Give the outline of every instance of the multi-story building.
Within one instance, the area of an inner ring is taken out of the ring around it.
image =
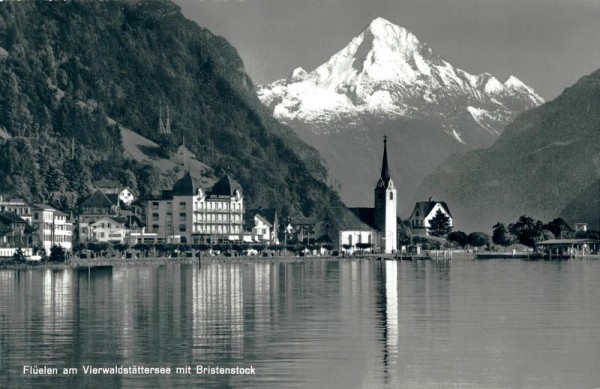
[[[241,187],[237,182],[227,175],[221,179],[208,192],[195,182],[188,171],[183,177],[174,184],[172,190],[163,192],[162,198],[147,200],[146,224],[149,233],[157,233],[158,241],[180,243],[208,243],[213,244],[231,241],[241,241],[243,234],[243,195]]]
[[[68,220],[68,215],[45,204],[37,204],[31,207],[32,221],[31,223],[33,227],[35,239],[45,250],[49,256],[51,247],[56,245],[62,247],[67,251],[72,251],[73,229],[73,223]]]
[[[0,212],[10,212],[16,214],[31,224],[31,209],[29,205],[25,201],[21,199],[11,199],[9,200],[4,198],[3,195],[0,195]]]

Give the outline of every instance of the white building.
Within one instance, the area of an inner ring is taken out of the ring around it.
[[[210,191],[206,191],[199,185],[195,183],[189,172],[174,184],[172,190],[163,192],[162,199],[148,200],[146,216],[148,232],[157,234],[159,241],[173,243],[206,243],[213,244],[231,241],[241,241],[243,234],[243,214],[244,210],[242,189],[238,183],[227,175],[218,181]]]
[[[56,245],[62,247],[68,252],[72,251],[73,229],[73,223],[68,220],[68,215],[49,206],[42,204],[37,204],[31,207],[32,219],[31,223],[34,229],[37,241],[45,250],[48,256],[52,247]]]
[[[125,188],[121,189],[118,195],[118,197],[119,201],[128,206],[130,206],[136,198],[135,193],[131,190],[129,188],[125,187]]]
[[[103,217],[89,225],[90,240],[96,242],[119,243],[124,243],[127,241],[130,231],[125,224],[108,217]]]
[[[374,235],[372,230],[363,229],[365,230],[344,230],[339,232],[339,239],[341,251],[347,254],[353,254],[354,252],[364,250],[362,251],[370,252],[373,248],[373,241]],[[369,247],[362,248],[363,243]]]
[[[434,218],[438,211],[445,215],[449,218],[449,226],[453,227],[453,218],[446,203],[441,201],[436,201],[431,198],[427,201],[417,202],[409,219],[412,231],[418,235],[429,235],[430,221]]]

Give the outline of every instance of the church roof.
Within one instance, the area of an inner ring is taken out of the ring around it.
[[[357,207],[348,209],[363,223],[370,227],[375,229],[375,212],[373,207]]]
[[[243,194],[242,190],[241,185],[227,174],[218,181],[213,187],[211,191],[211,196],[227,196],[232,197],[235,195],[235,191],[238,190],[241,196],[242,192]]]
[[[355,214],[344,207],[337,208],[332,208],[325,212],[320,216],[320,220],[315,229],[316,234],[320,236],[322,235],[335,236],[341,231],[355,230],[368,231],[373,230],[374,228],[360,220]]]

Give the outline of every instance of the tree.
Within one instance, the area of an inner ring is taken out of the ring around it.
[[[54,245],[53,247],[52,245],[50,252],[49,261],[52,262],[60,263],[64,262],[66,258],[66,254],[64,249],[63,247],[58,245]]]
[[[129,244],[116,243],[113,247],[115,250],[122,254],[124,252],[129,248]]]
[[[560,218],[556,218],[543,226],[543,229],[552,232],[555,238],[559,239],[564,238],[572,238],[574,235],[574,231],[567,223],[564,219]]]
[[[488,246],[490,243],[490,239],[489,235],[486,234],[481,232],[474,232],[470,234],[469,233],[467,240],[469,245],[476,247]]]
[[[534,219],[525,215],[522,215],[517,222],[509,225],[508,229],[510,233],[517,237],[518,242],[527,246],[532,247],[534,246],[535,242],[539,241],[542,237],[542,229],[543,225],[541,221]]]
[[[428,230],[431,235],[436,236],[442,236],[446,235],[450,232],[452,228],[450,222],[450,218],[444,213],[439,208],[433,218],[429,222],[429,226]]]
[[[397,221],[397,240],[398,244],[402,244],[407,245],[411,243],[412,237],[412,230],[410,224],[410,220],[406,220],[402,221],[398,216]]]
[[[508,230],[503,223],[497,222],[493,227],[493,232],[492,239],[493,243],[502,246],[506,248],[507,246],[511,245],[514,241],[513,237],[510,234]]]
[[[450,232],[447,236],[447,239],[452,242],[454,242],[460,246],[464,248],[468,243],[468,237],[466,233],[461,231],[452,231],[454,232]]]
[[[357,243],[356,246],[360,250],[362,254],[366,248],[367,249],[371,247],[373,245],[370,243]]]
[[[23,251],[21,247],[20,247],[16,249],[13,255],[13,260],[18,263],[25,263],[26,261],[26,259]]]

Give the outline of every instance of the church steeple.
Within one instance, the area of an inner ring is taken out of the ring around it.
[[[396,239],[397,229],[397,192],[392,180],[388,162],[387,147],[387,134],[384,138],[384,150],[380,177],[374,190],[374,223],[378,233],[378,246],[384,253],[394,253],[397,249],[397,243]]]
[[[387,156],[387,135],[385,135],[384,138],[384,149],[382,165],[381,172],[381,177],[384,181],[386,185],[386,187],[391,178],[390,173]]]

